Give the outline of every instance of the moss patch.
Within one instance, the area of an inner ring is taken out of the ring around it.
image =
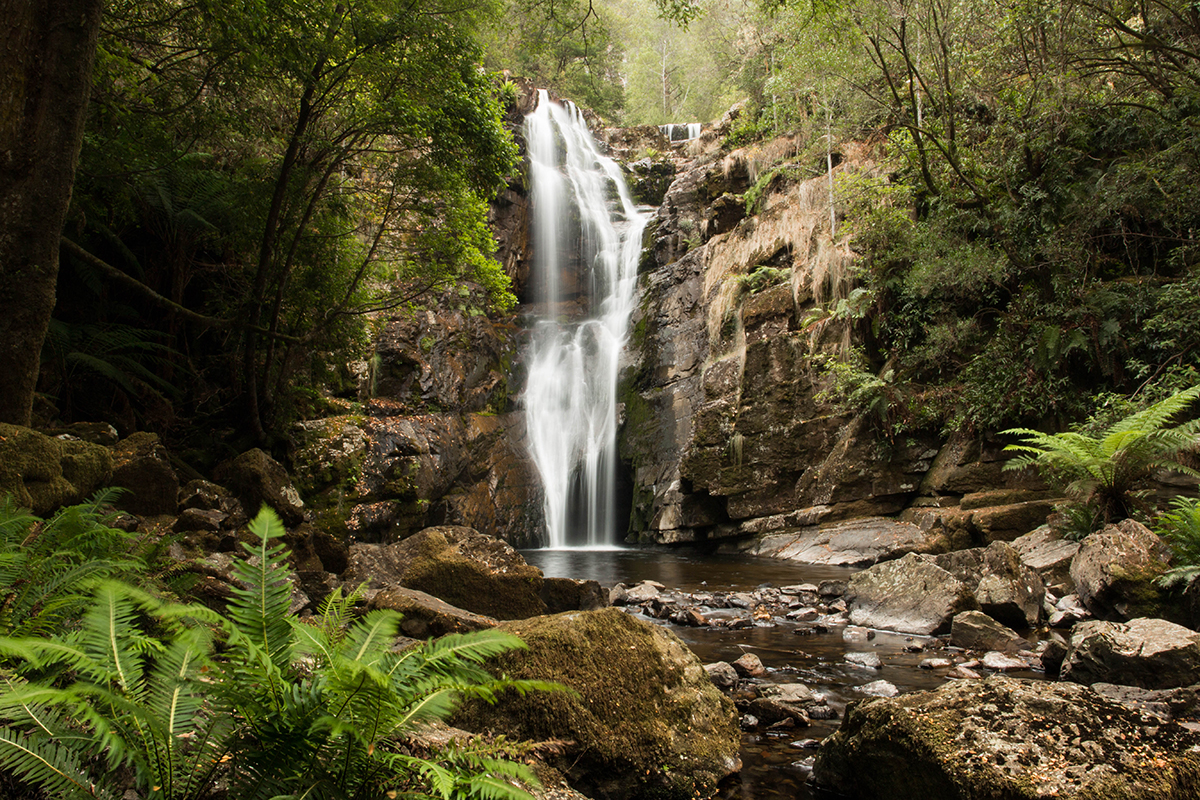
[[[477,702],[461,710],[454,724],[477,730],[489,729],[528,740],[562,739],[574,742],[552,764],[569,776],[574,786],[596,800],[621,797],[689,798],[710,795],[717,781],[734,768],[741,743],[732,704],[712,686],[695,656],[674,635],[613,608],[590,612],[575,612],[505,624],[504,628],[524,639],[530,649],[506,654],[492,665],[493,671],[514,677],[550,679],[571,687],[576,693],[535,693],[522,698],[507,695],[493,708]]]

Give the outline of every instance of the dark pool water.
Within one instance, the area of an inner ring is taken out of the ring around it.
[[[839,629],[823,634],[799,636],[795,624],[773,626],[736,630],[716,630],[669,626],[706,663],[720,660],[732,662],[746,652],[754,652],[771,671],[767,680],[783,683],[803,683],[826,696],[840,716],[849,701],[867,696],[857,688],[881,679],[892,682],[902,692],[935,688],[945,680],[934,672],[918,669],[918,663],[932,653],[907,651],[915,645],[938,646],[937,640],[878,631],[870,641],[845,642]],[[646,579],[656,580],[670,588],[688,591],[750,591],[764,584],[775,586],[848,578],[855,569],[805,566],[774,559],[732,555],[706,555],[688,551],[649,549],[613,549],[605,550],[523,550],[526,561],[542,569],[546,576],[596,580],[608,589],[620,582],[631,585]],[[724,783],[718,796],[727,800],[777,800],[798,798],[808,800],[817,797],[806,783],[814,751],[800,746],[806,740],[819,740],[836,730],[839,720],[813,721],[813,726],[780,734],[744,732],[742,747],[743,771]],[[884,664],[882,670],[860,667],[843,662],[843,655],[852,649],[876,653]]]

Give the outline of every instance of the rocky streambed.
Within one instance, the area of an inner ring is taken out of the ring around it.
[[[1078,594],[1055,595],[1009,543],[995,543],[946,558],[912,556],[860,571],[758,559],[731,566],[727,559],[662,556],[659,573],[621,553],[574,556],[569,565],[552,554],[526,553],[550,573],[567,568],[615,581],[608,596],[614,605],[670,628],[704,661],[710,678],[735,703],[742,732],[742,770],[722,783],[719,796],[729,799],[834,796],[871,797],[1196,797],[1200,720],[1197,716],[1198,634],[1166,620],[1139,617],[1123,623],[1095,619]],[[1128,525],[1107,535],[1138,537],[1139,531]],[[907,632],[875,628],[881,618]],[[1082,585],[1096,589],[1096,583],[1077,569]],[[891,594],[886,599],[873,592],[883,582]]]

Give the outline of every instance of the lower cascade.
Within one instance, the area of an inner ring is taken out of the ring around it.
[[[617,535],[616,387],[619,361],[635,299],[637,266],[643,230],[648,218],[636,208],[619,166],[599,152],[581,112],[572,104],[559,105],[542,89],[536,109],[525,119],[531,174],[533,281],[538,317],[531,343],[525,403],[531,454],[544,484],[546,529],[550,548],[614,545]]]

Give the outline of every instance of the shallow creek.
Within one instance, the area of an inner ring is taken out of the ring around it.
[[[922,659],[939,653],[914,651],[919,646],[939,646],[939,640],[879,631],[870,641],[845,641],[837,627],[828,633],[796,636],[797,624],[786,622],[740,630],[680,627],[656,619],[651,621],[669,626],[697,655],[702,662],[733,661],[748,651],[758,656],[770,672],[765,680],[783,683],[803,683],[827,697],[829,705],[838,710],[839,720],[814,720],[811,727],[779,732],[744,732],[742,743],[743,771],[723,784],[718,796],[727,800],[809,800],[815,796],[806,783],[815,751],[808,746],[835,731],[847,702],[867,696],[856,688],[882,679],[893,684],[902,692],[930,689],[944,683],[943,670],[931,671],[917,668]],[[751,591],[765,584],[775,587],[847,578],[856,570],[832,567],[808,566],[773,559],[728,555],[710,556],[687,552],[629,548],[601,549],[528,550],[522,553],[528,562],[542,569],[546,576],[596,580],[607,589],[621,582],[630,587],[643,580],[656,580],[668,588],[686,591]],[[876,653],[883,663],[882,670],[862,667],[843,662],[843,654],[855,650]],[[1016,673],[1016,677],[1041,677],[1037,672]]]

